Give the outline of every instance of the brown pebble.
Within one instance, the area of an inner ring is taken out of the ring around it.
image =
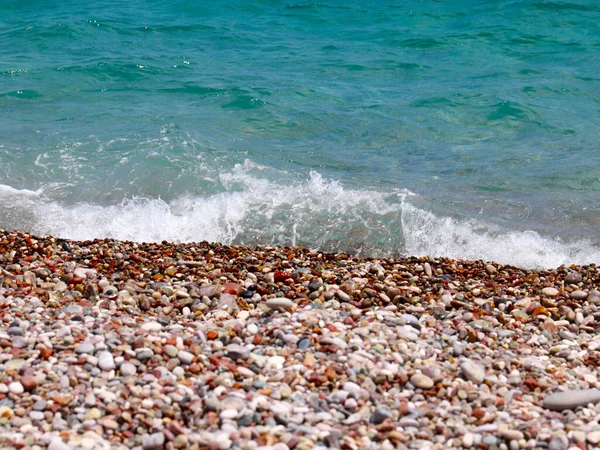
[[[30,391],[36,388],[37,384],[37,380],[35,376],[31,375],[26,375],[22,377],[21,377],[20,381],[26,391]]]

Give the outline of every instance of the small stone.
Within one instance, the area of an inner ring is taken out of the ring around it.
[[[596,289],[592,289],[589,294],[587,299],[589,303],[596,304],[600,303],[600,291],[599,291]]]
[[[319,278],[312,278],[308,285],[308,289],[312,292],[317,290],[321,287],[323,283],[321,279]]]
[[[47,450],[71,450],[72,448],[71,446],[67,444],[61,439],[57,437],[51,439],[51,441],[47,448]]]
[[[47,401],[43,399],[40,399],[36,401],[32,407],[34,411],[43,411],[45,410],[47,405]]]
[[[576,300],[583,300],[587,299],[588,295],[588,293],[584,291],[580,290],[576,290],[572,292],[571,292],[569,296],[573,299]]]
[[[370,420],[372,424],[378,425],[382,423],[385,419],[389,418],[393,417],[392,416],[391,412],[386,409],[379,408],[374,411],[374,412],[371,416]]]
[[[555,436],[554,435],[548,444],[548,450],[567,450],[568,446],[568,441],[566,437],[564,436]]]
[[[266,303],[266,306],[272,310],[282,309],[287,310],[291,309],[294,305],[293,301],[287,298],[283,297],[278,297],[276,298],[268,299]]]
[[[157,450],[163,448],[165,441],[165,436],[163,432],[159,432],[146,436],[143,441],[142,446],[144,450]]]
[[[232,420],[236,418],[238,414],[238,411],[234,409],[226,409],[221,412],[219,416],[222,420]]]
[[[347,392],[357,398],[359,398],[361,391],[361,387],[357,384],[353,382],[348,381],[343,384],[343,390]]]
[[[485,268],[486,268],[486,272],[491,275],[497,273],[497,271],[496,267],[491,264],[487,264]]]
[[[94,345],[90,343],[84,342],[80,342],[77,346],[75,350],[76,353],[81,354],[89,354],[93,353],[94,349]]]
[[[26,391],[30,391],[36,388],[37,384],[37,379],[35,376],[31,375],[26,375],[22,377],[21,377],[20,381],[22,385]]]
[[[304,338],[300,340],[297,345],[298,349],[305,349],[309,347],[311,343],[310,339],[306,338]]]
[[[582,276],[579,272],[573,271],[567,274],[565,278],[565,283],[570,284],[576,284],[582,281],[583,277]]]
[[[40,411],[34,411],[36,410],[29,412],[29,416],[32,420],[37,421],[41,421],[45,419],[45,415],[44,412]]]
[[[504,439],[509,441],[514,440],[519,440],[524,438],[524,434],[521,431],[509,429],[505,429],[500,431],[500,436]]]
[[[599,444],[600,442],[600,431],[591,431],[593,432],[589,432],[586,436],[586,439],[590,444],[595,445]]]
[[[107,417],[100,420],[100,424],[105,428],[107,429],[114,430],[118,429],[118,423],[113,419]]]
[[[23,385],[19,382],[15,382],[11,382],[9,385],[9,391],[14,394],[18,395],[23,394],[25,390]]]
[[[426,275],[429,277],[433,276],[432,275],[432,270],[431,265],[427,262],[426,261],[423,265],[424,270]]]
[[[100,409],[96,408],[92,408],[87,411],[86,412],[84,416],[84,420],[97,420],[102,417],[102,413]]]
[[[557,296],[559,293],[559,292],[556,288],[550,287],[545,287],[547,288],[543,288],[541,292],[542,292],[543,295],[553,297]]]
[[[21,336],[23,335],[23,331],[20,327],[16,326],[13,326],[8,328],[7,333],[10,336]]]
[[[165,345],[163,348],[164,353],[166,353],[170,358],[174,358],[177,357],[178,353],[179,350],[173,345]]]
[[[193,354],[189,352],[184,350],[180,350],[177,355],[177,358],[182,362],[180,363],[188,365],[192,363],[194,356]]]
[[[238,344],[229,344],[227,347],[227,353],[230,358],[235,360],[240,359],[244,360],[248,358],[250,354],[250,350],[245,347]]]
[[[272,356],[268,358],[266,365],[267,368],[275,369],[276,370],[280,370],[282,369],[285,362],[285,358],[281,356],[275,355],[277,356]]]
[[[433,387],[434,383],[432,379],[426,375],[417,373],[418,374],[414,374],[410,379],[410,382],[416,387],[422,389],[430,389]]]
[[[574,409],[579,406],[585,406],[591,403],[593,404],[600,402],[600,390],[596,389],[586,389],[582,390],[569,390],[561,392],[557,392],[546,396],[543,402],[543,407],[555,411],[562,411],[568,409]]]
[[[462,443],[463,447],[468,448],[472,447],[474,443],[474,435],[471,433],[465,433],[462,438]]]
[[[104,351],[99,354],[98,359],[98,366],[101,370],[105,371],[109,371],[114,369],[115,368],[115,364],[114,359],[112,353],[108,351]]]
[[[467,360],[461,364],[460,367],[461,370],[466,379],[478,385],[484,381],[485,377],[485,369],[481,365],[470,360]]]
[[[336,292],[337,297],[342,301],[345,302],[349,302],[351,299],[350,295],[340,289],[339,288]]]
[[[137,371],[137,369],[135,365],[129,362],[126,361],[120,364],[120,371],[121,375],[126,377],[135,375]]]
[[[160,323],[153,321],[145,323],[141,327],[141,328],[147,331],[158,331],[162,329],[163,327]],[[164,439],[164,434],[163,436],[163,441]],[[159,434],[163,434],[161,433],[156,433]]]

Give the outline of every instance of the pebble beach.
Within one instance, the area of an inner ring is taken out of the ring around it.
[[[593,265],[534,271],[486,262],[431,258],[373,259],[314,252],[298,247],[237,247],[204,242],[183,244],[126,242],[107,239],[81,242],[0,230],[0,448],[62,449],[243,449],[306,450],[315,448],[364,449],[595,449],[600,442],[600,392],[597,388],[600,315],[600,269]]]

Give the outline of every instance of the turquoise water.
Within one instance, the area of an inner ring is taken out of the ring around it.
[[[142,241],[189,241],[205,239],[240,244],[292,244],[369,256],[413,254],[487,259],[529,267],[543,267],[574,263],[600,263],[600,74],[600,5],[592,0],[566,1],[361,2],[217,1],[202,5],[174,2],[133,0],[128,2],[0,1],[0,226],[79,239],[110,237]]]

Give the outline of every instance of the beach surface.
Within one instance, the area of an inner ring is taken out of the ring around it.
[[[360,259],[341,254],[314,253],[298,247],[237,247],[204,242],[184,244],[137,243],[109,240],[79,242],[0,230],[0,441],[3,448],[94,449],[122,448],[243,449],[443,449],[595,448],[600,441],[598,375],[600,270],[592,265],[532,271],[480,261],[463,261],[440,258]]]

